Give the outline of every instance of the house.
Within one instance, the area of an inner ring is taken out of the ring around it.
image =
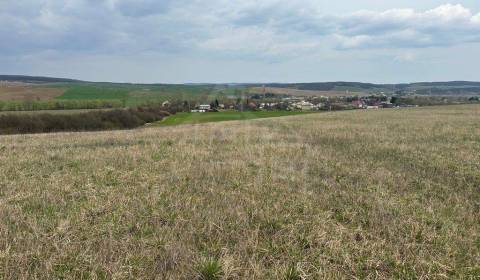
[[[353,106],[357,108],[365,108],[365,103],[361,100],[353,100],[352,103]]]
[[[168,101],[169,100],[165,101],[162,103],[162,107],[168,107],[172,104]]]
[[[203,113],[207,112],[211,110],[211,106],[207,104],[201,104],[203,105],[196,106],[195,109],[191,110],[192,113]]]
[[[251,102],[248,104],[248,108],[251,110],[256,110],[257,108],[257,104],[253,103],[255,102]]]
[[[383,108],[394,108],[394,104],[393,104],[389,102],[381,102],[382,109]]]
[[[294,103],[293,105],[295,109],[303,110],[304,111],[313,110],[315,107],[315,105],[309,102],[305,101],[300,101],[302,102]]]
[[[199,105],[198,108],[199,110],[203,110],[207,111],[211,109],[211,106],[208,104],[201,104],[203,105]]]

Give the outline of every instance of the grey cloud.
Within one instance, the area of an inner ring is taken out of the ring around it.
[[[113,8],[115,9],[123,15],[133,17],[141,17],[159,14],[167,13],[174,3],[178,4],[179,1],[171,0],[160,0],[162,1],[154,0],[118,0],[113,2]]]
[[[0,53],[23,54],[36,51],[49,50],[112,54],[149,52],[168,53],[209,53],[217,55],[255,57],[284,57],[299,56],[327,48],[335,50],[385,48],[419,48],[433,46],[448,46],[471,42],[480,42],[480,14],[475,14],[460,5],[444,5],[428,11],[417,11],[410,9],[395,9],[382,12],[364,11],[341,15],[327,14],[319,10],[314,0],[289,1],[285,0],[266,0],[262,1],[246,0],[212,0],[208,1],[184,0],[126,0],[8,1],[0,9]]]

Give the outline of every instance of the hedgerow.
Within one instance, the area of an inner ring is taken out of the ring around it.
[[[40,113],[30,114],[12,114],[0,115],[0,134],[13,134],[36,133],[52,132],[71,131],[94,131],[99,130],[130,129],[135,128],[151,122],[158,121],[171,114],[161,108],[137,107],[139,108],[108,110],[110,111],[95,111],[83,113],[63,114]]]

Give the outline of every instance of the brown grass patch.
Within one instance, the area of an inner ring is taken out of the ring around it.
[[[65,89],[57,88],[52,88],[24,83],[14,82],[0,82],[0,101],[45,101],[52,100],[61,95],[65,92]]]

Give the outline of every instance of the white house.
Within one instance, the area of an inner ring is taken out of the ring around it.
[[[208,104],[201,104],[203,105],[199,105],[198,108],[200,110],[210,110],[211,108],[212,107]]]
[[[211,106],[207,104],[203,104],[198,106],[194,109],[190,111],[193,113],[203,113],[208,112],[211,108]]]
[[[305,101],[303,101],[293,104],[296,109],[307,111],[309,110],[313,110],[315,107],[315,105],[309,102]]]

